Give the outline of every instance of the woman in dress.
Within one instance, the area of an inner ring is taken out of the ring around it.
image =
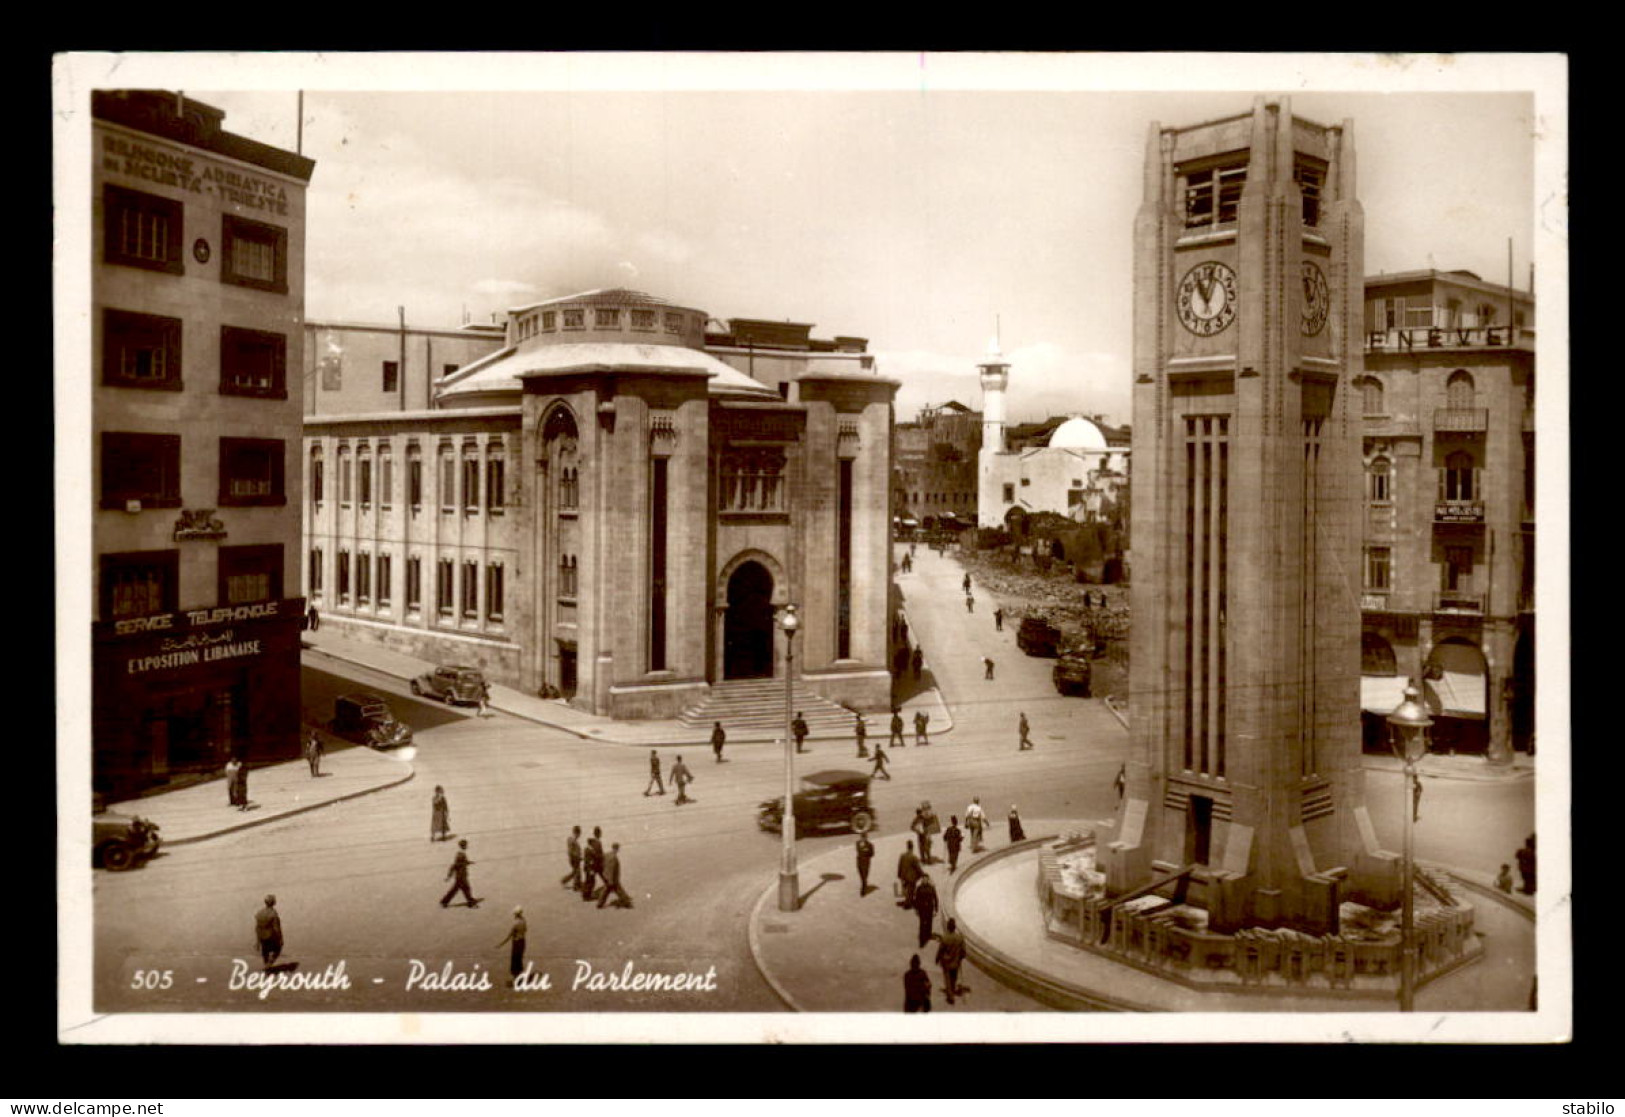
[[[449,807],[442,787],[437,785],[434,792],[432,811],[431,832],[431,841],[442,840],[450,836],[449,823]]]
[[[1016,807],[1013,803],[1008,814],[1009,840],[1013,843],[1025,840],[1024,830]]]

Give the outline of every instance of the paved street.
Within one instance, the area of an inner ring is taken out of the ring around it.
[[[97,1007],[104,1011],[210,1009],[310,1010],[781,1011],[785,1007],[753,962],[747,936],[750,914],[777,879],[778,841],[755,826],[754,807],[782,787],[782,754],[770,744],[732,745],[722,766],[702,747],[661,748],[667,766],[680,750],[697,777],[693,805],[676,808],[673,795],[646,798],[647,747],[593,740],[500,713],[490,718],[410,698],[405,678],[307,652],[304,699],[307,720],[325,719],[333,694],[357,687],[384,693],[417,734],[411,781],[297,816],[169,850],[136,872],[95,874]],[[1057,697],[1048,681],[1051,661],[1026,658],[1015,649],[1013,625],[995,633],[990,600],[977,588],[975,613],[966,613],[958,563],[920,548],[913,573],[899,577],[913,636],[925,646],[928,667],[953,712],[954,729],[926,749],[892,750],[892,782],[876,781],[873,792],[883,849],[896,846],[920,800],[932,800],[944,821],[977,794],[1000,829],[1012,802],[1027,819],[1108,818],[1116,801],[1111,780],[1128,747],[1128,735],[1100,700]],[[1479,782],[1429,780],[1417,842],[1420,855],[1491,873],[1530,828],[1530,781]],[[253,989],[231,989],[234,958],[258,972],[252,919],[266,893],[276,893],[288,944],[283,958],[310,975],[343,963],[349,989],[275,990],[262,1001]],[[632,910],[595,908],[559,886],[565,837],[575,822],[620,843]],[[429,842],[430,798],[437,783],[447,789],[454,835],[469,840],[476,908],[439,906],[456,842]],[[529,958],[552,978],[549,989],[508,993],[506,934],[515,904],[523,905],[529,925]],[[598,989],[630,963],[644,973],[695,975],[684,992]],[[1378,771],[1367,780],[1379,833],[1397,823],[1398,776]],[[851,741],[814,741],[803,770],[856,763]],[[892,946],[851,961],[900,974],[909,953],[902,933]],[[850,835],[800,842],[804,865],[831,853],[849,861]],[[983,1011],[1037,1007],[1009,990],[975,1005]],[[446,985],[488,979],[493,992],[430,989],[449,963]],[[1027,712],[1036,749],[1017,753],[1016,720]],[[850,1008],[891,1008],[893,989],[864,995]],[[152,971],[172,973],[168,989],[138,989]],[[891,871],[881,857],[873,879],[889,889]],[[982,656],[995,659],[996,678],[984,680]],[[871,716],[871,735],[884,738],[884,721]],[[220,795],[226,825],[236,821]]]

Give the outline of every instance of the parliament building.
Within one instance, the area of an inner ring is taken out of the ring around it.
[[[862,338],[813,339],[806,325],[734,319],[722,330],[700,309],[626,289],[605,288],[511,309],[492,351],[435,376],[424,407],[401,392],[358,408],[306,402],[305,589],[328,627],[432,661],[478,665],[494,680],[530,693],[559,694],[582,710],[622,719],[673,718],[728,681],[782,677],[784,636],[775,622],[783,605],[795,604],[801,621],[794,657],[800,686],[855,707],[884,706],[889,701],[891,419],[896,382],[878,375]],[[344,368],[342,383],[360,383],[376,370]]]

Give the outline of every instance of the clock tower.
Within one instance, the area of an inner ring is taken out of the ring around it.
[[[1359,700],[1359,414],[1352,385],[1362,368],[1363,217],[1356,195],[1352,123],[1324,126],[1293,116],[1287,99],[1257,99],[1249,113],[1182,128],[1151,127],[1135,236],[1132,752],[1123,804],[1103,860],[1110,895],[1120,896],[1177,873],[1188,898],[1208,910],[1211,931],[1284,926],[1316,934],[1335,933],[1343,899],[1390,907],[1398,895],[1396,860],[1378,847],[1363,801]]]

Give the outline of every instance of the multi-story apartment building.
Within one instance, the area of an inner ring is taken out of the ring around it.
[[[99,791],[117,794],[168,781],[172,773],[220,768],[231,755],[250,760],[297,756],[299,748],[299,633],[305,605],[298,588],[301,405],[288,370],[302,368],[305,193],[315,164],[309,159],[222,130],[222,111],[176,94],[153,91],[93,91],[92,290],[92,473],[94,488],[93,781]]]
[[[399,325],[309,321],[305,323],[304,407],[307,415],[373,413],[431,409],[437,382],[456,373],[462,367],[499,350],[505,342],[505,327],[499,324],[470,323],[456,329],[407,327],[404,309]]]
[[[1398,703],[1406,678],[1418,679],[1435,720],[1432,746],[1439,751],[1480,753],[1498,765],[1533,746],[1534,646],[1534,295],[1482,280],[1471,272],[1427,270],[1369,277],[1365,281],[1364,375],[1357,385],[1363,414],[1364,496],[1362,595],[1362,675],[1366,749],[1386,750],[1383,716]]]
[[[982,434],[982,415],[955,400],[941,405],[922,408],[913,422],[895,425],[896,501],[899,515],[928,526],[935,520],[950,516],[967,524],[975,521],[978,483],[977,466]]]

